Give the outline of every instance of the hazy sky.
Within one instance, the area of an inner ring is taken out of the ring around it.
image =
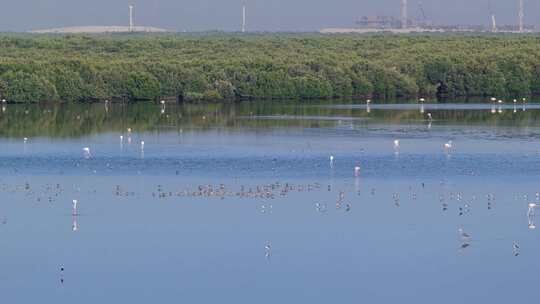
[[[131,1],[135,6],[136,25],[143,25],[161,27],[173,30],[184,30],[195,31],[216,29],[230,31],[240,29],[242,0],[56,0],[0,0],[0,31],[23,31],[41,28],[84,25],[128,25],[128,5]],[[295,31],[317,30],[324,27],[345,26],[352,26],[358,17],[364,15],[398,15],[400,10],[400,0],[246,0],[248,9],[248,30]],[[441,23],[489,24],[488,0],[421,0],[429,20]],[[491,0],[493,9],[496,13],[499,24],[516,23],[517,15],[517,0]],[[527,24],[540,24],[540,0],[525,0],[525,19]],[[419,16],[418,0],[409,0],[409,16]]]

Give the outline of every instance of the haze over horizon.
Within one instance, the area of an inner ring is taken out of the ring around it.
[[[398,16],[400,12],[400,0],[336,0],[332,1],[312,0],[135,0],[95,0],[91,1],[75,0],[19,0],[0,6],[0,31],[10,31],[17,32],[48,28],[93,25],[128,25],[128,4],[135,5],[135,24],[158,27],[180,31],[199,31],[212,30],[235,31],[240,29],[242,3],[246,2],[248,13],[248,31],[315,31],[327,27],[352,27],[359,16],[368,15],[387,15]],[[489,0],[421,0],[428,19],[436,24],[477,24],[489,25]],[[497,17],[498,24],[517,24],[517,0],[491,0],[493,10]],[[540,1],[525,0],[525,24],[539,25],[540,13]],[[409,17],[416,17],[420,15],[418,0],[409,0]]]

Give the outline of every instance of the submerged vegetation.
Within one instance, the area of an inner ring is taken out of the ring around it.
[[[227,100],[272,98],[303,99],[346,97],[372,97],[384,99],[392,98],[480,96],[520,96],[540,93],[540,36],[512,36],[420,35],[416,36],[382,35],[370,36],[348,35],[200,35],[113,35],[95,36],[73,35],[4,35],[0,36],[0,95],[9,101],[30,102],[57,100],[71,101],[120,98],[132,100],[151,99],[168,96],[188,101],[205,100]]]

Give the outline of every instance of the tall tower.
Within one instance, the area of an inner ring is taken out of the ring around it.
[[[129,32],[133,32],[134,31],[133,14],[133,5],[129,5]]]
[[[242,7],[242,33],[245,33],[246,29],[246,7],[245,3]]]
[[[523,0],[519,0],[519,11],[518,15],[519,19],[519,32],[522,33],[524,32],[524,9]]]
[[[497,32],[497,27],[495,14],[493,12],[491,16],[491,21],[492,25],[491,30],[493,32]]]
[[[408,19],[407,4],[407,0],[401,0],[401,27],[404,29],[408,27]]]

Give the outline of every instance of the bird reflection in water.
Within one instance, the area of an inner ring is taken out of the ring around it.
[[[513,252],[512,250],[513,256],[515,256],[516,257],[520,255],[520,247],[518,242],[516,241],[514,241],[513,244]]]
[[[463,251],[471,246],[471,242],[472,238],[470,234],[466,232],[461,228],[458,229],[458,230],[460,241],[459,252],[462,253]]]
[[[63,285],[64,283],[64,266],[60,266],[60,284]]]

